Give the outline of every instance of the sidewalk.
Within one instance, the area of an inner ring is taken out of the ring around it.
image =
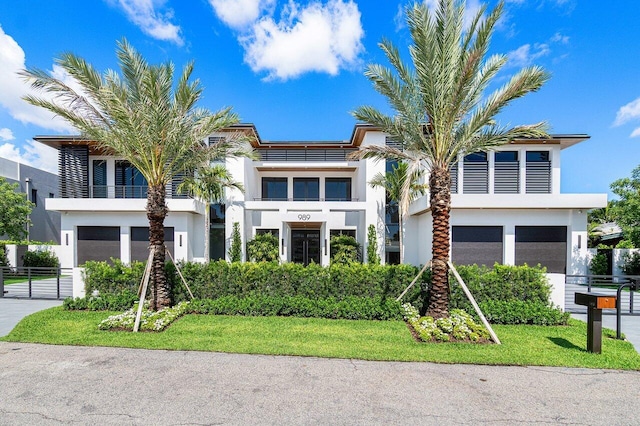
[[[621,332],[625,335],[627,340],[633,344],[637,352],[640,352],[640,316],[623,315],[621,318]],[[610,329],[616,331],[616,314],[602,314],[602,326]],[[571,314],[571,317],[586,322],[587,320],[587,314]]]

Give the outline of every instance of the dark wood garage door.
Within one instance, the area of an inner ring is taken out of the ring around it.
[[[567,226],[516,226],[515,232],[516,236],[515,259],[516,265],[522,265],[525,263],[530,266],[534,266],[538,264],[547,268],[547,272],[552,273],[566,273],[567,243]]]
[[[149,255],[149,227],[131,227],[131,261],[139,261],[146,262]],[[164,229],[165,245],[171,253],[171,255],[175,257],[174,248],[174,227],[165,227]],[[169,256],[165,256],[168,260]]]
[[[503,263],[503,226],[452,226],[452,260],[454,264],[463,265],[467,265],[474,264],[492,266],[496,263]]]
[[[121,254],[120,251],[120,227],[79,226],[78,230],[77,253],[78,265],[81,265],[90,260],[103,261],[109,261],[111,257],[119,259]]]

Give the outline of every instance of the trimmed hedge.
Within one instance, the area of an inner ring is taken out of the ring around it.
[[[216,299],[197,299],[190,302],[188,313],[219,315],[272,316],[286,316],[337,319],[368,320],[402,320],[401,304],[393,299],[389,299],[349,296],[339,300],[335,298],[313,299],[301,296],[270,296],[254,294],[246,297],[226,296]]]
[[[125,290],[117,294],[103,294],[97,297],[92,296],[84,298],[66,298],[63,302],[63,308],[66,310],[81,310],[100,311],[104,310],[113,311],[123,311],[132,307],[135,302],[139,299],[136,293],[129,290]]]
[[[557,325],[567,325],[570,315],[568,312],[563,312],[559,309],[547,303],[517,300],[505,301],[486,301],[479,303],[480,308],[487,319],[490,323],[499,324],[507,324],[512,325],[519,324],[542,325],[546,326]]]

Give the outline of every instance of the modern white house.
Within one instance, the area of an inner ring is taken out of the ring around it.
[[[244,185],[245,191],[228,190],[225,205],[211,205],[210,258],[225,258],[230,245],[233,223],[239,224],[243,245],[260,233],[271,232],[278,237],[281,262],[329,264],[330,237],[335,234],[352,234],[365,249],[369,224],[377,230],[379,254],[384,263],[399,262],[398,212],[387,201],[384,189],[371,187],[369,183],[376,174],[389,170],[390,164],[374,160],[350,160],[348,154],[368,145],[394,144],[389,136],[370,125],[356,124],[348,141],[263,141],[252,123],[230,127],[229,132],[243,132],[251,136],[259,159],[227,159],[226,166],[237,180]],[[461,158],[452,169],[452,261],[459,264],[540,264],[546,267],[555,289],[554,302],[563,306],[564,275],[585,273],[587,265],[587,210],[606,206],[606,194],[561,194],[561,151],[587,139],[588,135],[554,135],[544,140],[517,140],[488,153],[474,153]],[[127,262],[146,259],[148,224],[145,212],[146,189],[144,180],[128,162],[98,151],[95,144],[79,137],[57,136],[38,136],[35,140],[58,149],[60,186],[57,198],[46,199],[46,209],[61,213],[61,241],[64,267],[76,267],[88,260],[106,260],[113,256]],[[165,222],[168,247],[177,259],[204,260],[204,203],[175,193],[175,182],[167,188],[168,217]],[[431,218],[427,195],[413,202],[404,221],[404,244],[405,262],[417,265],[427,263],[431,254]],[[208,142],[225,136],[226,131],[209,136]]]

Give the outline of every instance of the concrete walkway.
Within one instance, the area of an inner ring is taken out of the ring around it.
[[[0,424],[20,425],[95,424],[275,424],[279,425],[300,424],[364,425],[389,424],[454,425],[535,424],[627,425],[638,423],[638,415],[628,397],[640,388],[640,373],[615,371],[541,367],[505,367],[399,362],[373,362],[356,360],[261,356],[198,352],[55,346],[0,342]]]
[[[52,307],[62,305],[62,300],[56,300],[16,299],[12,298],[0,298],[0,337],[7,335],[24,317],[33,313]]]
[[[621,332],[625,335],[626,339],[634,345],[636,351],[640,352],[640,316],[623,315],[621,318]],[[602,326],[615,331],[617,330],[616,323],[616,314],[603,314],[602,319]],[[587,314],[571,314],[571,317],[586,322],[587,318]]]

